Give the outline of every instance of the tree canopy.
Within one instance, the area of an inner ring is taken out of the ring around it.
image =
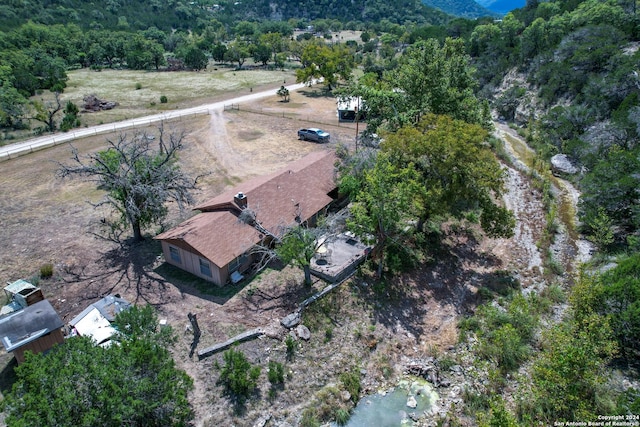
[[[338,79],[347,80],[350,76],[354,66],[353,53],[346,46],[337,44],[330,46],[321,41],[312,41],[305,44],[302,53],[301,60],[302,68],[295,71],[296,75],[297,81],[310,84],[316,79],[323,79],[323,83],[331,90],[333,86],[337,83]]]
[[[492,237],[508,237],[512,235],[515,222],[512,214],[500,204],[504,182],[504,173],[492,150],[485,142],[488,137],[487,131],[478,125],[474,125],[442,115],[426,114],[416,126],[405,126],[392,133],[386,134],[382,149],[391,153],[401,162],[413,162],[421,176],[421,182],[426,192],[426,196],[419,215],[420,224],[438,215],[461,217],[467,212],[479,211],[481,225],[485,232]]]
[[[192,412],[186,396],[193,386],[191,378],[184,372],[176,368],[172,356],[166,347],[153,336],[160,331],[153,307],[147,306],[143,308],[132,307],[127,315],[129,330],[134,331],[143,326],[129,323],[132,318],[141,317],[152,321],[145,327],[150,333],[129,335],[126,327],[120,330],[122,337],[119,341],[106,348],[96,345],[89,337],[72,337],[45,354],[26,353],[25,362],[16,368],[17,380],[11,392],[6,395],[2,406],[7,414],[6,422],[9,427],[30,426],[77,426],[81,427],[134,425],[141,426],[187,426],[192,417]],[[162,328],[162,335],[170,334],[170,330]]]
[[[304,270],[306,284],[310,286],[311,282],[310,264],[319,246],[317,231],[306,228],[300,225],[288,229],[282,238],[276,250],[278,256],[285,265],[293,262],[296,265]]]

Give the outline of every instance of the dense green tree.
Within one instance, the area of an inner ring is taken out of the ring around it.
[[[515,222],[512,213],[497,203],[502,194],[504,173],[491,149],[485,143],[487,132],[482,127],[451,118],[447,116],[426,114],[416,127],[408,126],[402,127],[396,132],[385,135],[383,150],[390,152],[402,162],[413,162],[421,175],[421,181],[427,196],[418,216],[419,226],[435,216],[450,215],[460,217],[471,211],[480,211],[480,222],[484,232],[493,237],[508,237],[512,235]]]
[[[638,157],[638,149],[630,151],[614,146],[604,154],[599,162],[587,173],[582,182],[583,193],[580,202],[580,217],[587,226],[592,222],[591,218],[596,218],[600,209],[610,218],[618,228],[617,236],[623,239],[637,230],[640,224],[637,190],[640,185],[640,161]],[[592,232],[587,229],[588,234]]]
[[[607,380],[605,366],[615,353],[616,346],[611,336],[611,328],[606,318],[593,314],[582,316],[581,322],[568,322],[553,327],[543,332],[543,351],[532,366],[532,396],[524,399],[530,399],[534,419],[547,424],[555,422],[596,419],[598,414],[613,413],[614,408],[609,404],[609,400],[600,394],[606,390],[603,386]]]
[[[303,269],[305,278],[305,284],[311,285],[311,274],[310,269],[311,261],[320,245],[319,237],[317,232],[301,226],[295,226],[286,232],[276,250],[278,256],[285,265],[292,263]]]
[[[233,34],[237,37],[243,40],[252,40],[257,30],[256,24],[252,22],[246,21],[240,21],[234,26],[233,30]]]
[[[276,60],[276,55],[284,51],[286,44],[285,40],[282,34],[277,32],[269,32],[260,35],[259,40],[259,44],[262,44],[268,47],[271,53],[274,63]]]
[[[272,53],[271,49],[268,45],[261,43],[257,43],[259,44],[252,45],[252,52],[253,58],[256,63],[261,63],[266,66],[271,58]]]
[[[117,335],[115,339],[119,341],[126,341],[145,340],[159,345],[162,347],[169,347],[178,340],[173,331],[170,327],[159,327],[158,315],[155,309],[150,305],[146,305],[142,307],[135,306],[118,314],[113,323],[114,327],[122,333]]]
[[[129,68],[137,70],[142,70],[149,69],[153,67],[157,69],[164,64],[164,48],[157,42],[146,39],[142,35],[136,34],[129,41],[125,47],[125,59]]]
[[[192,380],[186,373],[176,368],[171,353],[156,340],[140,335],[132,339],[127,338],[127,331],[122,329],[123,337],[118,343],[105,348],[98,346],[88,337],[72,337],[45,354],[27,354],[24,363],[16,368],[17,379],[11,392],[7,393],[3,403],[7,426],[113,426],[131,425],[146,426],[187,426],[193,415],[186,395],[192,388]],[[138,330],[137,326],[127,322],[131,330]],[[157,321],[154,326],[157,332],[158,328]]]
[[[590,304],[590,308],[601,315],[609,318],[612,330],[622,352],[630,360],[636,360],[640,350],[640,254],[636,253],[624,260],[612,270],[605,272],[590,283],[591,288],[585,288],[581,302],[583,306]],[[584,295],[588,295],[590,299],[586,299]]]
[[[193,70],[198,71],[205,69],[208,63],[208,58],[203,50],[199,48],[196,44],[192,44],[185,49],[184,50],[184,57],[180,59],[182,59],[187,67]]]
[[[481,102],[475,97],[474,90],[477,83],[473,76],[473,69],[470,65],[470,59],[466,53],[463,41],[458,39],[447,39],[442,47],[434,40],[420,42],[410,47],[400,60],[399,68],[389,73],[387,80],[404,93],[404,104],[400,113],[407,116],[407,123],[417,123],[423,113],[445,114],[472,123],[488,126],[488,117],[484,116]]]
[[[302,68],[296,70],[296,78],[298,82],[311,83],[316,79],[323,79],[323,83],[331,90],[339,79],[347,80],[350,76],[354,66],[353,55],[349,48],[341,44],[330,46],[321,41],[313,41],[305,44],[302,52],[301,59]]]
[[[107,205],[118,214],[117,220],[109,223],[112,233],[118,233],[128,226],[132,228],[134,238],[137,242],[143,239],[142,231],[146,226],[161,222],[167,214],[166,201],[175,201],[180,207],[193,201],[190,191],[195,188],[195,181],[191,181],[180,169],[177,163],[177,155],[182,146],[184,133],[166,134],[161,126],[157,137],[143,133],[129,137],[121,133],[115,141],[108,140],[109,149],[82,156],[74,149],[72,165],[60,165],[59,175],[63,177],[72,176],[86,177],[107,192],[105,200],[95,206]],[[111,234],[111,238],[117,239],[120,234]]]
[[[211,52],[211,54],[213,59],[218,62],[222,62],[225,60],[226,56],[227,49],[226,45],[225,45],[221,43],[217,43],[212,47]]]
[[[38,88],[51,90],[53,92],[62,92],[66,86],[66,82],[68,78],[66,73],[67,65],[63,58],[52,56],[39,49],[33,49],[26,52],[34,59],[34,65],[31,70],[38,81]]]
[[[39,88],[39,80],[34,73],[35,61],[26,51],[16,50],[7,50],[5,51],[0,51],[0,61],[3,66],[8,66],[11,73],[11,81],[12,85],[22,96],[27,97],[33,96]]]
[[[352,218],[346,222],[348,227],[364,240],[374,245],[373,258],[378,262],[377,274],[380,278],[384,271],[386,258],[395,254],[411,255],[410,249],[412,236],[410,221],[416,217],[425,198],[425,189],[421,184],[419,174],[412,163],[403,163],[401,167],[396,164],[387,153],[381,152],[377,157],[373,168],[363,170],[360,183],[351,210]],[[351,188],[353,175],[344,176],[340,183],[342,191],[353,192]]]
[[[0,128],[19,128],[23,126],[23,118],[25,114],[25,108],[27,104],[27,100],[13,85],[14,77],[9,66],[3,64],[0,68]]]
[[[236,39],[228,45],[228,47],[225,53],[225,59],[229,61],[238,63],[238,68],[241,68],[245,61],[250,55],[249,45],[245,42],[239,39]]]

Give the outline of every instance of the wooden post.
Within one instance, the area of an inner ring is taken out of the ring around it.
[[[191,346],[189,357],[191,358],[193,356],[201,335],[201,331],[197,322],[196,314],[188,313],[188,317],[193,328],[193,332],[194,336],[192,341]]]
[[[355,109],[356,127],[355,146],[355,150],[356,154],[358,150],[358,141],[359,133],[358,135],[359,115],[358,106],[356,106]],[[359,99],[358,102],[359,104]]]

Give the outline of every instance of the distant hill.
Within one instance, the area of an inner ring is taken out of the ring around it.
[[[527,0],[476,0],[478,4],[487,9],[493,12],[502,16],[515,9],[521,8],[525,6]]]
[[[430,7],[438,9],[448,14],[460,17],[469,18],[471,19],[476,18],[490,16],[499,16],[500,14],[483,6],[474,0],[422,0],[424,4]],[[501,2],[506,0],[497,0]]]
[[[443,12],[423,4],[420,0],[398,0],[391,2],[384,0],[355,0],[348,2],[338,2],[331,0],[254,0],[250,1],[218,0],[187,1],[173,0],[110,0],[106,2],[90,2],[83,0],[39,0],[34,1],[14,1],[0,5],[0,29],[4,30],[14,28],[28,21],[49,25],[73,23],[83,28],[130,30],[144,30],[153,26],[165,31],[173,29],[191,29],[205,26],[213,19],[229,26],[240,20],[287,20],[291,18],[310,20],[323,19],[333,19],[341,21],[379,22],[383,18],[393,23],[402,24],[409,21],[421,24],[443,24],[449,21],[451,17]]]

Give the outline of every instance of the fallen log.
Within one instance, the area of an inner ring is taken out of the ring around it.
[[[254,339],[265,334],[262,328],[257,328],[245,332],[231,338],[225,342],[219,343],[204,349],[198,351],[198,359],[200,360],[204,358],[219,352],[227,349],[237,343],[246,341]]]

